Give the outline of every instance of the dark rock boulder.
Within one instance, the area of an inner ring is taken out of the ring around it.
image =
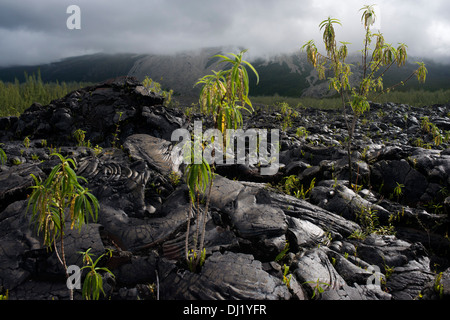
[[[309,291],[312,295],[317,285],[321,286],[324,290],[341,288],[345,284],[345,280],[339,275],[332,265],[325,251],[319,248],[315,248],[308,251],[297,260],[294,263],[294,274],[300,283],[304,283],[308,284]]]
[[[395,196],[395,188],[401,188],[401,200],[406,204],[414,205],[418,203],[425,192],[427,190],[428,182],[425,176],[415,169],[411,167],[406,160],[382,160],[373,165],[372,168],[371,181],[374,186],[381,187],[383,193],[388,196],[390,195]]]
[[[181,274],[176,273],[176,267],[168,262],[161,264],[160,278],[162,299],[172,299],[227,300],[245,299],[250,300],[285,300],[290,298],[291,296],[287,287],[280,279],[272,276],[264,270],[262,264],[251,255],[238,253],[227,252],[223,254],[219,253],[215,253],[208,258],[199,274],[186,271]]]
[[[422,292],[422,298],[425,300],[442,300],[440,299],[448,300],[450,297],[450,267],[444,271],[436,275],[425,287]]]
[[[113,144],[120,145],[130,134],[145,133],[169,140],[172,132],[183,125],[183,115],[174,111],[169,113],[163,105],[163,98],[147,91],[135,78],[125,77],[107,81],[98,85],[74,91],[63,98],[52,101],[49,105],[44,107],[38,104],[34,104],[22,114],[14,125],[16,136],[22,138],[28,136],[32,139],[46,139],[49,145],[68,145],[77,143],[73,136],[74,131],[80,129],[85,131],[85,143],[89,141],[93,146],[97,144],[103,147],[107,147]]]
[[[389,218],[390,212],[378,204],[376,198],[374,202],[370,201],[371,197],[369,191],[365,194],[364,189],[360,194],[342,184],[337,184],[333,181],[323,181],[311,191],[311,202],[319,206],[324,209],[337,214],[351,221],[357,221],[357,216],[361,214],[361,212],[373,212],[379,217],[381,221],[386,222]]]
[[[124,148],[133,161],[142,160],[146,162],[151,168],[161,174],[166,176],[173,172],[179,171],[172,162],[171,156],[172,144],[168,141],[145,134],[134,134],[136,135],[129,136],[124,143]]]
[[[32,174],[38,178],[44,178],[44,172],[35,164],[25,164],[27,165],[15,166],[12,167],[7,170],[0,172],[0,212],[5,209],[7,205],[21,199],[25,199],[29,191],[28,188],[34,184],[34,180],[31,175]]]
[[[285,214],[281,209],[274,208],[264,203],[258,203],[258,195],[263,191],[249,187],[247,187],[242,190],[234,201],[232,210],[228,209],[231,222],[241,237],[247,238],[251,238],[264,236],[269,237],[279,236],[285,233],[287,226]]]
[[[323,209],[307,201],[283,194],[274,192],[270,194],[271,202],[273,206],[282,209],[286,215],[308,221],[333,235],[331,236],[336,239],[349,236],[356,230],[360,230],[359,225],[338,215]]]
[[[1,213],[0,218],[0,285],[11,290],[14,289],[29,278],[33,271],[21,264],[26,251],[40,249],[40,243],[29,228],[29,220],[25,216],[25,211],[27,205],[25,201],[19,201],[11,204]]]
[[[288,224],[287,237],[289,241],[290,246],[294,251],[298,251],[304,248],[312,247],[326,242],[326,236],[325,231],[316,225],[306,220],[289,216],[287,216]]]
[[[129,162],[124,160],[126,156],[123,152],[113,150],[113,154],[105,154],[99,158],[95,157],[89,157],[81,159],[77,173],[82,176],[91,181],[89,187],[100,202],[105,202],[104,199],[107,199],[107,203],[110,207],[119,208],[127,211],[129,216],[144,216],[153,210],[151,204],[145,202],[145,187],[151,176],[151,172],[144,161]]]
[[[420,292],[432,278],[432,274],[430,270],[430,262],[425,249],[420,243],[413,244],[403,241],[392,236],[383,236],[371,235],[362,243],[358,244],[357,254],[359,258],[368,263],[379,267],[386,276],[386,286],[388,290],[392,295],[394,299],[403,300],[409,300],[417,298]]]

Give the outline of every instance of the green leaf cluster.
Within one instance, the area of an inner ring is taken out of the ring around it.
[[[293,121],[292,123],[293,118],[297,118],[298,117],[298,113],[294,108],[290,107],[288,103],[286,102],[281,102],[276,105],[280,108],[281,115],[277,118],[282,121],[281,128],[282,126],[282,130],[286,130],[287,128],[292,127]]]
[[[5,294],[0,294],[0,301],[3,300],[8,300],[9,298],[9,292],[10,291],[6,290]]]
[[[313,40],[308,41],[302,46],[302,50],[306,50],[308,60],[317,71],[320,79],[326,79],[327,70],[332,75],[328,77],[330,90],[333,89],[340,95],[349,138],[347,147],[349,167],[349,179],[352,184],[351,144],[358,118],[370,109],[369,98],[374,96],[374,101],[382,94],[388,92],[405,83],[415,76],[421,84],[426,81],[427,70],[423,62],[416,62],[420,66],[408,78],[384,90],[383,75],[395,64],[399,67],[404,66],[407,60],[407,44],[399,43],[397,48],[386,42],[382,33],[374,33],[370,30],[377,18],[374,9],[374,5],[367,5],[360,9],[362,13],[361,20],[365,30],[364,47],[361,51],[362,55],[361,67],[363,72],[362,80],[355,86],[349,83],[349,78],[352,73],[351,69],[353,65],[346,63],[348,51],[347,42],[340,42],[339,47],[336,40],[335,25],[341,25],[340,20],[329,17],[318,25],[323,34],[323,40],[327,54],[325,55],[320,54]],[[346,103],[351,106],[353,117],[350,124],[346,112]],[[374,41],[375,45],[371,46]]]
[[[32,174],[35,184],[30,188],[34,189],[29,198],[27,210],[31,207],[32,211],[32,218],[38,227],[38,231],[44,232],[44,244],[51,247],[56,238],[64,236],[65,226],[66,209],[68,209],[71,223],[70,228],[76,227],[78,230],[86,223],[88,215],[95,221],[97,220],[99,207],[98,200],[88,190],[80,184],[79,180],[86,182],[88,181],[84,178],[75,174],[76,165],[72,159],[68,159],[57,153],[55,153],[50,156],[57,156],[62,162],[54,167],[46,180],[42,183],[41,179]]]
[[[251,64],[243,59],[243,55],[248,50],[244,50],[237,54],[229,53],[230,57],[219,55],[214,56],[222,59],[218,64],[225,63],[231,65],[231,68],[226,70],[214,71],[213,74],[207,75],[198,80],[195,86],[202,85],[199,102],[203,112],[212,116],[215,124],[215,128],[220,130],[223,134],[227,129],[236,129],[242,126],[243,123],[241,109],[252,113],[253,109],[252,104],[248,96],[249,92],[249,79],[246,67],[248,67],[253,71],[257,78],[257,82],[259,82],[259,76],[257,72]]]
[[[81,270],[86,269],[88,270],[88,274],[87,274],[83,283],[82,292],[82,297],[87,300],[98,300],[100,296],[100,291],[105,297],[106,295],[103,286],[103,279],[100,270],[108,273],[115,277],[113,273],[109,269],[105,267],[97,267],[98,262],[107,254],[103,254],[94,261],[93,262],[92,255],[90,252],[91,248],[89,248],[86,252],[78,252],[83,255],[83,259],[85,266],[82,267]],[[111,256],[112,252],[108,251],[109,256]]]
[[[7,158],[7,156],[5,152],[1,147],[0,149],[0,164],[2,165],[6,164]]]
[[[317,281],[307,281],[303,284],[310,284],[311,288],[313,291],[311,298],[312,299],[317,298],[315,299],[319,299],[321,293],[322,294],[324,292],[326,287],[330,287],[330,284],[322,281],[320,281],[320,279],[315,280]]]
[[[259,80],[258,74],[252,65],[243,59],[243,55],[248,50],[243,50],[239,54],[217,55],[212,58],[220,58],[219,64],[225,64],[231,67],[225,70],[212,71],[212,74],[206,75],[198,80],[195,85],[202,85],[199,98],[199,103],[202,113],[212,116],[214,127],[220,131],[224,140],[218,143],[226,144],[226,129],[237,129],[243,126],[243,119],[241,110],[254,111],[249,96],[249,81],[247,67],[253,71]],[[206,258],[206,251],[204,247],[205,230],[212,186],[214,177],[214,165],[210,166],[203,156],[199,164],[192,161],[195,151],[204,150],[204,142],[199,139],[194,139],[195,143],[191,144],[191,160],[186,168],[185,177],[190,197],[190,207],[187,219],[187,227],[185,243],[185,256],[189,269],[194,272],[203,265]],[[191,214],[194,210],[196,221],[196,230],[194,236],[194,248],[189,250],[189,233],[191,221]],[[200,202],[200,196],[208,189],[205,207],[201,209]],[[214,143],[214,139],[205,143]],[[216,152],[213,148],[212,153]]]
[[[161,84],[146,76],[142,83],[143,85],[148,91],[149,92],[160,95],[164,98],[164,105],[169,108],[172,104],[173,91],[171,88],[169,91],[163,90]]]
[[[310,183],[309,187],[305,191],[305,189],[304,185],[300,183],[300,179],[295,175],[290,175],[292,176],[285,177],[280,184],[280,188],[287,194],[295,196],[296,198],[305,200],[309,197],[310,193],[314,187],[315,186],[316,178],[313,178]]]
[[[70,225],[70,229],[76,228],[80,231],[83,225],[87,224],[90,217],[95,222],[98,217],[99,203],[96,197],[86,188],[81,185],[80,181],[87,183],[86,179],[75,174],[76,166],[73,159],[68,159],[58,153],[54,153],[50,156],[57,156],[61,162],[53,168],[46,180],[44,181],[32,174],[35,184],[32,188],[33,190],[29,198],[26,213],[32,208],[32,215],[31,220],[37,227],[37,232],[43,232],[44,236],[44,245],[51,249],[52,244],[53,245],[58,258],[66,273],[66,277],[69,278],[64,250],[64,237],[66,229],[66,220],[68,215]],[[56,239],[60,239],[60,255],[58,252],[56,244]],[[73,291],[70,289],[70,299],[73,299]]]

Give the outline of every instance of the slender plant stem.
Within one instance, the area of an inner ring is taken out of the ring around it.
[[[194,252],[197,252],[198,239],[199,235],[200,223],[199,219],[201,214],[200,205],[200,193],[198,189],[197,190],[197,203],[196,226],[196,232],[194,238]]]
[[[374,100],[378,99],[380,96],[388,91],[392,90],[399,86],[403,84],[403,85],[407,83],[416,73],[416,71],[414,71],[405,81],[401,82],[398,83],[392,86],[387,89],[384,90],[377,95]]]
[[[364,72],[363,79],[367,78],[366,77],[367,67],[367,58],[368,44],[369,34],[370,36],[369,26],[367,26],[367,28],[365,40],[365,45],[363,61]]]
[[[189,252],[188,245],[190,229],[191,216],[192,208],[193,208],[192,199],[190,201],[189,210],[187,214],[187,225],[185,241],[185,253],[186,261],[190,260],[189,259]]]
[[[211,171],[211,177],[210,182],[205,210],[203,217],[202,227],[202,231],[200,243],[200,248],[199,246],[200,254],[202,251],[204,246],[204,242],[206,230],[206,226],[207,216],[209,208],[210,200],[211,196],[211,192],[213,183],[213,168]]]
[[[63,267],[65,272],[66,277],[66,281],[69,277],[68,270],[65,257],[64,242],[65,219],[64,210],[64,209],[60,209],[61,230],[60,240],[61,252],[61,257],[58,256]],[[69,289],[70,295],[70,300],[73,300],[73,289]],[[56,247],[55,245],[55,249],[56,251]]]

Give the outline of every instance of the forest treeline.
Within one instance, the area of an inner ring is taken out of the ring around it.
[[[49,104],[53,100],[61,98],[73,91],[94,84],[89,82],[43,82],[40,71],[30,75],[24,72],[24,81],[21,82],[16,78],[14,82],[4,82],[0,80],[0,117],[7,116],[18,116],[35,102],[45,105]],[[442,89],[434,91],[412,89],[408,91],[393,91],[382,96],[376,101],[382,103],[387,102],[402,103],[418,107],[429,106],[435,104],[445,104],[450,102],[450,89]],[[338,107],[339,103],[339,98],[316,98],[300,97],[296,98],[292,97],[285,97],[277,95],[271,95],[269,96],[262,96],[252,97],[252,101],[258,104],[269,106],[276,106],[280,103],[284,102],[288,103],[291,107],[309,107],[321,109],[334,109]]]
[[[70,92],[92,84],[83,82],[53,82],[45,83],[42,81],[40,71],[35,74],[29,75],[25,72],[24,76],[25,81],[21,82],[16,78],[14,82],[4,82],[0,80],[0,116],[18,116],[35,102],[37,102],[43,105],[49,104],[51,101],[63,97]]]

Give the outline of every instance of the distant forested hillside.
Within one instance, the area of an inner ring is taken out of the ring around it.
[[[137,60],[143,56],[133,54],[94,54],[67,58],[60,61],[47,64],[31,66],[17,66],[0,68],[0,79],[4,82],[14,82],[17,78],[20,82],[24,81],[24,73],[31,74],[36,73],[40,70],[42,81],[47,82],[90,82],[94,83],[102,81],[127,74]]]
[[[227,54],[227,50],[219,47],[168,55],[106,54],[95,54],[69,58],[49,64],[34,66],[20,66],[4,68],[0,68],[0,80],[2,81],[0,106],[1,110],[19,111],[28,106],[33,99],[45,103],[46,99],[41,99],[39,91],[37,98],[31,98],[29,91],[42,90],[43,84],[48,92],[44,95],[49,99],[80,85],[72,82],[86,82],[95,83],[119,76],[134,76],[142,81],[147,76],[159,82],[164,90],[172,89],[176,97],[191,97],[193,102],[198,96],[199,87],[193,87],[198,79],[214,70],[219,70],[225,66],[217,64],[218,59],[212,57],[216,54]],[[249,72],[250,80],[250,92],[252,96],[272,96],[276,95],[284,97],[321,97],[330,96],[327,81],[318,81],[317,75],[306,59],[305,53],[298,52],[290,54],[282,54],[266,59],[259,59],[251,61],[260,75],[260,80],[257,86],[254,74]],[[420,90],[431,91],[450,90],[450,66],[429,61],[425,61],[429,72],[425,84],[420,84],[414,79],[410,80],[405,87],[398,87],[396,91]],[[406,78],[417,68],[414,58],[410,58],[408,63],[402,68],[392,67],[386,74],[384,78],[385,88]],[[354,78],[356,82],[361,73],[358,69],[359,60],[358,55],[352,55]],[[5,88],[10,88],[7,95]]]

